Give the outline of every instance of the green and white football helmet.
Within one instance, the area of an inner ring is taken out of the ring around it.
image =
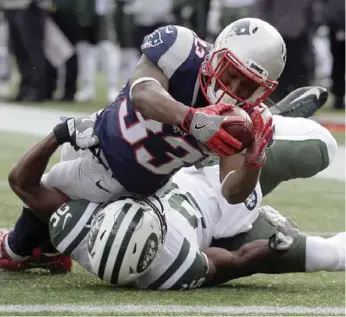
[[[113,198],[112,202],[101,205],[92,222],[88,243],[88,253],[93,273],[103,280],[114,285],[130,285],[137,279],[148,272],[151,268],[151,266],[164,242],[167,229],[166,221],[161,202],[156,197],[146,198],[133,194],[127,194]]]

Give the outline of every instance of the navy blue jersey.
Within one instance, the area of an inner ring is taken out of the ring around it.
[[[176,171],[185,166],[190,166],[206,157],[198,147],[196,139],[179,128],[151,120],[144,119],[139,112],[135,111],[129,95],[130,86],[129,82],[122,90],[115,102],[106,108],[96,122],[96,133],[99,138],[102,150],[115,178],[129,191],[145,194],[152,193],[165,184]],[[149,60],[160,68],[169,80],[169,92],[173,98],[187,105],[194,106],[199,92],[198,73],[201,64],[211,45],[198,38],[194,32],[184,27],[170,25],[158,29],[144,39],[142,47],[142,52]]]

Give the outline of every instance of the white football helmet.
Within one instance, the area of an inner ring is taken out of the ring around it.
[[[157,198],[143,198],[138,195],[132,194],[127,194],[117,198],[114,202],[103,204],[100,208],[92,222],[88,243],[88,250],[89,258],[93,273],[106,282],[116,285],[128,285],[134,282],[135,280],[149,271],[153,262],[157,255],[158,251],[163,244],[167,229],[167,227],[162,205]]]
[[[205,60],[202,64],[200,72],[200,84],[203,92],[208,101],[212,104],[223,103],[242,105],[245,110],[250,109],[257,105],[264,100],[273,92],[277,85],[277,80],[283,71],[286,61],[286,46],[282,37],[278,31],[272,26],[266,22],[255,18],[245,18],[236,21],[227,26],[219,35],[216,40],[212,49]]]

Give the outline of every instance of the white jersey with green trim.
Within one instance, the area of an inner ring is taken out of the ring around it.
[[[256,198],[249,198],[245,203],[237,205],[229,205],[221,195],[218,169],[218,165],[201,169],[190,168],[181,170],[174,176],[170,185],[157,192],[162,202],[165,211],[168,229],[164,245],[159,251],[152,264],[152,268],[148,273],[137,280],[135,286],[139,288],[162,289],[183,289],[199,287],[205,279],[208,268],[208,262],[203,250],[210,246],[213,238],[229,237],[251,228],[251,223],[256,219],[258,214],[256,207],[260,205],[261,199],[261,192],[258,185],[252,196]],[[63,206],[51,217],[50,226],[50,231],[52,242],[60,252],[70,256],[85,268],[91,270],[88,254],[88,236],[92,219],[95,215],[95,210],[98,205],[83,200],[69,202]]]
[[[223,238],[232,236],[250,229],[253,222],[258,216],[257,208],[261,203],[262,193],[259,185],[244,203],[236,205],[229,205],[221,194],[219,176],[219,166],[212,166],[201,169],[187,168],[182,170],[175,175],[169,188],[163,194],[158,193],[164,205],[168,226],[166,241],[158,257],[154,260],[152,270],[137,281],[136,286],[142,288],[165,289],[182,289],[199,287],[206,278],[208,263],[203,251],[210,246],[213,238]]]

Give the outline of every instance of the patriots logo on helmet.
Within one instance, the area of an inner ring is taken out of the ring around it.
[[[241,20],[238,22],[234,23],[234,24],[230,31],[227,35],[226,38],[234,36],[249,35],[253,34],[257,32],[258,28],[256,26],[250,33],[250,21],[248,20]]]
[[[157,30],[152,33],[146,36],[144,42],[141,47],[143,49],[149,48],[156,47],[163,43],[159,30]]]

